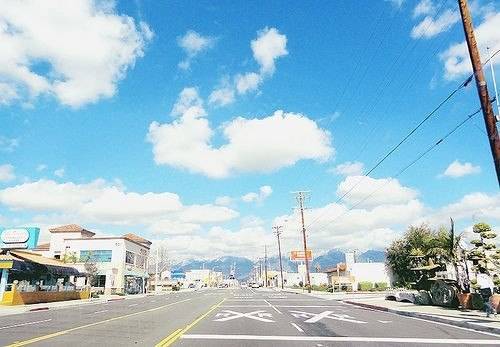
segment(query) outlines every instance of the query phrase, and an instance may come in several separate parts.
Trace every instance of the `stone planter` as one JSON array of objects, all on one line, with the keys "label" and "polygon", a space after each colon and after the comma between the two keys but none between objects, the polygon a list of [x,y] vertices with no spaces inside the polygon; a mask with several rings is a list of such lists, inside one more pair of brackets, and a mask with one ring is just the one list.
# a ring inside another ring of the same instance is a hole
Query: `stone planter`
[{"label": "stone planter", "polygon": [[460,307],[463,309],[472,309],[473,307],[472,302],[473,294],[471,293],[458,293],[457,296],[459,303]]}]

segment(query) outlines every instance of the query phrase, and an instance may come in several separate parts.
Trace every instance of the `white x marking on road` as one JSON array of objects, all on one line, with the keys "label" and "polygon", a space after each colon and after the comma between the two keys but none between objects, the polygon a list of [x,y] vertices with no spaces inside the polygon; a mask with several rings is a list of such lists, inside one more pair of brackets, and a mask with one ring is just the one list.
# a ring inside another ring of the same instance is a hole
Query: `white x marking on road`
[{"label": "white x marking on road", "polygon": [[325,311],[321,313],[315,314],[317,313],[312,313],[301,311],[289,311],[293,316],[297,318],[308,318],[303,322],[308,323],[315,323],[319,321],[324,318],[349,322],[359,324],[363,324],[367,322],[352,319],[355,318],[345,314],[334,314],[333,311]]},{"label": "white x marking on road", "polygon": [[234,311],[228,310],[224,310],[217,314],[216,313],[216,317],[223,317],[218,319],[213,320],[216,321],[222,322],[240,318],[244,318],[243,317],[264,322],[275,322],[272,320],[263,317],[267,317],[272,318],[272,314],[265,312],[267,311],[261,310],[255,311],[247,313],[242,313]]}]

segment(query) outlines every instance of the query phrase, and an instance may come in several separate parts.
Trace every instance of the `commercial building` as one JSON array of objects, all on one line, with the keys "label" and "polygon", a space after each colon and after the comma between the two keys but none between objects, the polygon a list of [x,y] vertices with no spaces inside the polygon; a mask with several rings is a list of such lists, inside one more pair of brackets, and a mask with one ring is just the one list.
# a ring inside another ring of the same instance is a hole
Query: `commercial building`
[{"label": "commercial building", "polygon": [[4,305],[11,305],[88,298],[90,291],[84,288],[76,288],[72,280],[79,277],[84,278],[85,274],[80,272],[74,267],[59,260],[45,257],[32,251],[37,243],[40,230],[36,228],[0,228],[0,303]]},{"label": "commercial building", "polygon": [[[50,229],[50,244],[41,244],[34,250],[47,257],[59,259],[73,266],[83,273],[93,269],[94,283],[91,284],[105,294],[121,293],[130,294],[144,293],[147,287],[149,255],[151,242],[141,237],[131,233],[120,236],[95,236],[95,233],[75,224],[71,224]],[[75,284],[83,285],[82,279]]]},{"label": "commercial building", "polygon": [[354,252],[348,252],[346,255],[346,262],[337,264],[336,266],[324,272],[328,275],[328,283],[333,286],[335,290],[350,290],[357,291],[360,282],[370,282],[374,285],[377,283],[384,283],[388,288],[391,283],[391,274],[384,262],[358,262]]}]

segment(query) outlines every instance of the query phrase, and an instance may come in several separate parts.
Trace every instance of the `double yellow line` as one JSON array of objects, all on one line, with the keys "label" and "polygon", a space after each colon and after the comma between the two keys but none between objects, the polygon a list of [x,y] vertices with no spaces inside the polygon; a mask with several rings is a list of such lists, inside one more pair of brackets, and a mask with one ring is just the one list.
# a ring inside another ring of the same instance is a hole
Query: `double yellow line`
[{"label": "double yellow line", "polygon": [[190,329],[195,325],[202,320],[223,303],[226,299],[225,298],[218,303],[212,306],[209,310],[182,329],[178,329],[173,332],[165,338],[158,343],[155,347],[167,347],[172,345],[178,339]]},{"label": "double yellow line", "polygon": [[100,321],[76,327],[46,335],[45,335],[27,340],[14,342],[14,343],[6,347],[15,347],[28,345],[37,342],[45,340],[59,336],[67,334],[74,331],[79,330],[98,325],[105,323],[130,317],[149,312],[155,311],[187,301],[189,301],[192,299],[183,299],[185,300],[178,301],[154,308],[142,311],[124,315]]}]

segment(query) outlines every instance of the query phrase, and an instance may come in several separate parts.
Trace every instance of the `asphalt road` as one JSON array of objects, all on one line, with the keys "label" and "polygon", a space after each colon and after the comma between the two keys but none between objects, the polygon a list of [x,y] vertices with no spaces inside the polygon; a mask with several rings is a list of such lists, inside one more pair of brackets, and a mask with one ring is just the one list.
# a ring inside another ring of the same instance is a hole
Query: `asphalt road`
[{"label": "asphalt road", "polygon": [[356,307],[334,300],[326,300],[299,294],[282,293],[260,289],[219,289],[177,293],[104,303],[0,317],[0,346],[86,346],[91,345],[114,346],[240,346],[406,346],[459,345],[467,346],[488,345],[500,345],[500,336],[403,316]]}]

